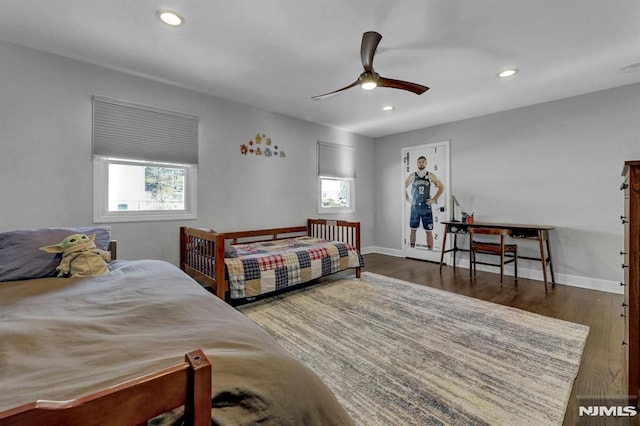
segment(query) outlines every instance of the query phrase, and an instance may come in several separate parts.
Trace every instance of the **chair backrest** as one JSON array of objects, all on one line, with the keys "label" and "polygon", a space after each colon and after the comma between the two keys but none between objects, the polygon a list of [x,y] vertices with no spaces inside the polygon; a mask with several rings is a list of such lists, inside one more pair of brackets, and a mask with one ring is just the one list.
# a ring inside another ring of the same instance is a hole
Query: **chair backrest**
[{"label": "chair backrest", "polygon": [[513,230],[498,228],[481,228],[469,227],[467,231],[471,234],[494,235],[511,235]]},{"label": "chair backrest", "polygon": [[505,236],[508,236],[512,234],[512,230],[499,228],[483,228],[469,227],[468,231],[470,235],[470,243],[473,247],[477,244],[491,244],[486,241],[478,241],[474,240],[474,235],[496,235],[500,236],[500,247],[506,246],[505,243]]}]

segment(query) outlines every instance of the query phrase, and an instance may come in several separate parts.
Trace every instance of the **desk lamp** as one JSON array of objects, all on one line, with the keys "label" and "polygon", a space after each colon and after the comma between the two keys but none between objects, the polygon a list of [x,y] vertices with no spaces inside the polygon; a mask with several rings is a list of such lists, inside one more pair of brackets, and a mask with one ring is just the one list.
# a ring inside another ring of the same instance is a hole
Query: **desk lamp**
[{"label": "desk lamp", "polygon": [[458,201],[455,196],[456,195],[451,195],[451,222],[459,222],[459,220],[456,220],[455,215],[456,206],[459,207],[460,207],[460,205]]}]

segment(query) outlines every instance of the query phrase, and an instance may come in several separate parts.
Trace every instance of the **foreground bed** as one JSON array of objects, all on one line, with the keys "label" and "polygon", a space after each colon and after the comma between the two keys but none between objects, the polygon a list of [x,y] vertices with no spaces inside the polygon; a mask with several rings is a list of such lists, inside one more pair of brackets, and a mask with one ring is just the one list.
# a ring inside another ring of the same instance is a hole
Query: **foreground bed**
[{"label": "foreground bed", "polygon": [[316,219],[308,219],[306,226],[220,233],[209,229],[180,227],[180,268],[199,282],[215,291],[217,296],[229,302],[242,301],[258,296],[286,290],[321,277],[351,268],[355,269],[356,276],[360,278],[360,269],[364,264],[360,251],[360,223],[356,222]]},{"label": "foreground bed", "polygon": [[[176,267],[160,260],[114,261],[108,274],[91,278],[46,278],[0,282],[0,384],[0,424],[9,424],[8,410],[39,400],[67,401],[101,392],[128,381],[184,364],[185,354],[199,347],[211,366],[212,378],[210,401],[210,418],[217,425],[267,424],[288,425],[312,424],[321,425],[351,425],[349,417],[317,375],[289,355],[264,331],[237,311],[204,289]],[[150,404],[166,394],[160,387],[146,386],[134,392],[137,398]],[[156,424],[173,424],[175,412],[157,419]],[[115,412],[111,423],[121,424]]]},{"label": "foreground bed", "polygon": [[[180,415],[186,425],[203,426],[211,426],[211,365],[202,351],[198,350],[185,354],[185,362],[123,383],[83,397],[67,401],[55,401],[39,400],[10,409],[0,413],[0,423],[4,426],[47,425],[58,425],[71,426],[144,424],[150,419],[160,422]],[[153,398],[144,397],[153,394]]]}]

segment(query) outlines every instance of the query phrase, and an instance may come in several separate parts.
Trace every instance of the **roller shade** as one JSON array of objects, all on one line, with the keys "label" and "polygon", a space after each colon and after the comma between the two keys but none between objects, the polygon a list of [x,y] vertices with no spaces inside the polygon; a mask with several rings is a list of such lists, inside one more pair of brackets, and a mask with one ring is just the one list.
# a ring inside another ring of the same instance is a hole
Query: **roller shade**
[{"label": "roller shade", "polygon": [[355,148],[349,146],[334,144],[323,142],[318,142],[318,177],[334,178],[351,179],[356,178],[355,163]]},{"label": "roller shade", "polygon": [[93,122],[92,149],[93,155],[151,161],[187,164],[198,164],[198,117],[97,96],[93,96]]}]

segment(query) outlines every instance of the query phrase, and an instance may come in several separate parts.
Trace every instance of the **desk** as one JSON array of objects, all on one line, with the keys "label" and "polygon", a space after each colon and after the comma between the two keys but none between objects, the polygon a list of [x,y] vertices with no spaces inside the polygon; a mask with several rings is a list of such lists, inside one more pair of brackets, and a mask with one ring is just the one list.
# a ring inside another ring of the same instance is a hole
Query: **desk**
[{"label": "desk", "polygon": [[[552,286],[555,286],[555,281],[551,256],[551,250],[548,235],[550,230],[554,229],[554,226],[531,225],[501,223],[483,222],[475,222],[471,224],[460,222],[442,222],[445,228],[442,244],[442,249],[440,261],[440,273],[444,262],[444,255],[449,252],[453,252],[453,266],[455,269],[456,261],[456,252],[461,251],[469,252],[467,249],[462,249],[457,247],[457,236],[460,234],[468,234],[467,230],[469,227],[482,228],[495,228],[509,230],[512,232],[512,237],[533,240],[537,240],[539,244],[540,257],[534,257],[518,256],[518,258],[541,261],[545,288],[547,292],[547,265],[550,271]],[[454,234],[453,248],[446,249],[447,234]]]}]

